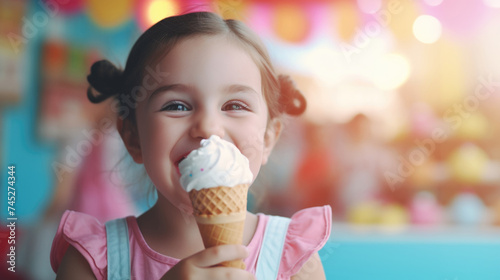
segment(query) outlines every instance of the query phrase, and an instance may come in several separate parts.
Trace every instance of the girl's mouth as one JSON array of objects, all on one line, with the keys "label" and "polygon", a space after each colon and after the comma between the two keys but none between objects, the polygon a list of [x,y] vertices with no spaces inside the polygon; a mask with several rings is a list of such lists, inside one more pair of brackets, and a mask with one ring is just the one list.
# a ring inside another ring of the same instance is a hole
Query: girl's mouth
[{"label": "girl's mouth", "polygon": [[179,167],[180,162],[184,160],[187,156],[190,153],[186,153],[188,154],[183,155],[180,159],[176,161],[175,165],[177,172],[179,176],[181,175]]},{"label": "girl's mouth", "polygon": [[179,166],[180,162],[184,160],[187,156],[188,155],[185,155],[181,157],[176,163],[177,166]]}]

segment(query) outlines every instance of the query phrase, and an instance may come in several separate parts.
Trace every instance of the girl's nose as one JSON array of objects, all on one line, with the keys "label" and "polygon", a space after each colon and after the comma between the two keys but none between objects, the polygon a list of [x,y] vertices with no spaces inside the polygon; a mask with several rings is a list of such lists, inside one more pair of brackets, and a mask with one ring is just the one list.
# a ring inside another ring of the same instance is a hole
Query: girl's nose
[{"label": "girl's nose", "polygon": [[205,113],[199,113],[197,117],[190,130],[190,134],[192,138],[199,139],[207,139],[212,135],[216,135],[220,137],[220,138],[224,138],[225,134],[222,122],[218,116],[213,112],[207,112]]}]

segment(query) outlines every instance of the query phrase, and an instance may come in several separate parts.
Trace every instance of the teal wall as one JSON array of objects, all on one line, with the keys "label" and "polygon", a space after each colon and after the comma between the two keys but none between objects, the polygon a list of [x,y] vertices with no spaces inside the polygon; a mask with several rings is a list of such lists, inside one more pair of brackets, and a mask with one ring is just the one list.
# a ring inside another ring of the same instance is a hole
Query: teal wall
[{"label": "teal wall", "polygon": [[500,236],[495,241],[483,242],[479,240],[464,242],[460,241],[456,242],[438,242],[434,240],[422,241],[394,241],[381,241],[376,238],[362,241],[358,240],[337,240],[334,232],[332,238],[320,252],[327,279],[356,280],[372,280],[376,279],[385,280],[493,280],[500,279]]}]

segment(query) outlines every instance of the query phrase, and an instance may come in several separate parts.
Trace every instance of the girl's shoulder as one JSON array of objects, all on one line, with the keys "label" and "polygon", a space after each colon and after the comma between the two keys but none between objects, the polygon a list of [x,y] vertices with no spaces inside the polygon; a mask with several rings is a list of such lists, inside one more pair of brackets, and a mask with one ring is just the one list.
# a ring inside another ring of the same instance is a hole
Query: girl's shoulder
[{"label": "girl's shoulder", "polygon": [[[76,249],[87,261],[97,279],[105,279],[107,271],[107,251],[106,228],[105,224],[101,223],[98,219],[90,215],[78,212],[68,210],[63,214],[52,244],[50,258],[52,269],[57,272],[64,256],[70,245]],[[131,216],[126,218],[127,220],[132,219],[136,218]]]},{"label": "girl's shoulder", "polygon": [[[319,251],[327,241],[330,235],[331,229],[332,216],[331,207],[327,205],[320,207],[314,207],[301,210],[295,214],[290,218],[283,245],[281,261],[279,265],[279,279],[287,279],[298,272],[311,256]],[[263,240],[270,217],[270,216],[259,214],[259,219],[266,223],[266,227],[258,228],[257,232]],[[260,244],[262,247],[262,240]]]},{"label": "girl's shoulder", "polygon": [[69,246],[70,245],[80,252],[90,265],[94,275],[98,276],[105,277],[105,269],[107,265],[106,252],[106,235],[105,226],[99,222],[96,218],[87,214],[71,211],[65,211],[63,215],[52,244],[50,256],[51,265],[54,271],[57,272],[60,264]]}]

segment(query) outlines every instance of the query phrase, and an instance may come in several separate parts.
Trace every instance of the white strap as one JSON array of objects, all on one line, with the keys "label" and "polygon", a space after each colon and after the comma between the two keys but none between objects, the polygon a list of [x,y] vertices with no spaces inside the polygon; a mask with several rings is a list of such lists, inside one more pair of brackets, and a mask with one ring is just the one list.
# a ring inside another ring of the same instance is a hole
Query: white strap
[{"label": "white strap", "polygon": [[256,275],[257,280],[269,280],[277,278],[282,255],[282,253],[290,219],[277,216],[269,216],[264,235],[263,241],[257,262]]},{"label": "white strap", "polygon": [[107,268],[108,280],[131,280],[130,257],[128,229],[126,218],[122,219],[117,219],[106,222],[107,248]]}]

